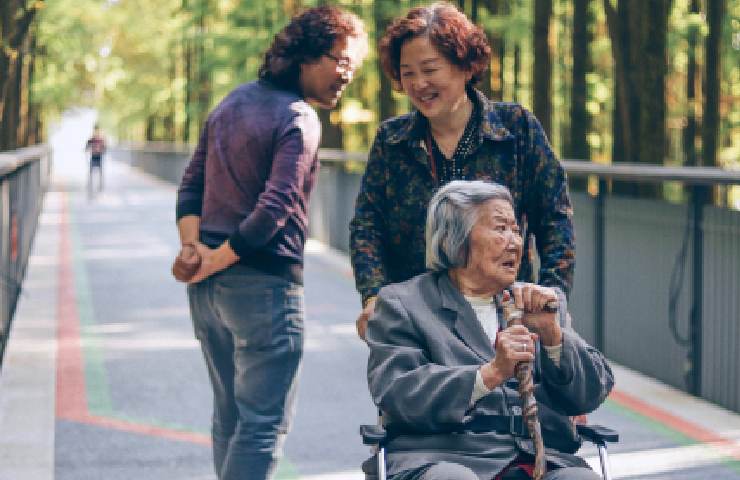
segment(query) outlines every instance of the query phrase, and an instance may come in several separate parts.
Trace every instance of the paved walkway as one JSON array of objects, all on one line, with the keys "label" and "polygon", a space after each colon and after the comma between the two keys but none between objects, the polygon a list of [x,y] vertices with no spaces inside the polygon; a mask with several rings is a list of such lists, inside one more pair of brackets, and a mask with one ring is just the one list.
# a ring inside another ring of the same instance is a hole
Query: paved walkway
[{"label": "paved walkway", "polygon": [[[177,246],[174,218],[175,188],[113,161],[106,164],[106,190],[90,199],[85,190],[85,164],[81,152],[68,146],[57,151],[55,183],[46,200],[0,379],[0,480],[101,479],[213,479],[208,432],[211,395],[199,348],[192,334],[184,288],[170,277],[169,267]],[[306,272],[307,336],[305,360],[300,384],[298,413],[277,478],[311,480],[361,480],[358,465],[369,454],[357,435],[357,425],[374,421],[374,412],[364,380],[365,346],[355,337],[353,321],[359,306],[346,258],[311,241],[308,250]],[[589,417],[594,422],[618,428],[623,441],[610,449],[614,478],[687,479],[740,479],[740,417],[616,365],[617,389],[605,405]],[[586,446],[581,453],[595,463],[595,450]]]}]

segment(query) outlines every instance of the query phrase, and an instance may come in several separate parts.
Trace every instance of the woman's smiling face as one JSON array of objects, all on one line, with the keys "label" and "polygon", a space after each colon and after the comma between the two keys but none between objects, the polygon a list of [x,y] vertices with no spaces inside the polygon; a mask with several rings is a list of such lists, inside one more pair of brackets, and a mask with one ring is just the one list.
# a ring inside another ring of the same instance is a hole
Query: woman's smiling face
[{"label": "woman's smiling face", "polygon": [[408,95],[411,102],[426,118],[432,120],[442,117],[459,108],[466,100],[466,85],[471,78],[471,73],[460,68],[452,63],[434,47],[428,36],[418,36],[407,41],[401,46],[399,69],[400,81],[403,91]]}]

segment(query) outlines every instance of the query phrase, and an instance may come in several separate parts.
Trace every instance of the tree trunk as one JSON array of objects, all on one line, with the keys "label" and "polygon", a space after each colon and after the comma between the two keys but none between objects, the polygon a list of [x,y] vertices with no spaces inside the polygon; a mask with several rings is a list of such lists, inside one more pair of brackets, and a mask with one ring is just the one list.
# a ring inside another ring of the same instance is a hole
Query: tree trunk
[{"label": "tree trunk", "polygon": [[38,116],[38,110],[33,93],[33,86],[36,62],[37,44],[37,39],[35,31],[29,42],[29,48],[27,70],[27,79],[25,88],[27,101],[26,123],[25,128],[23,142],[24,145],[30,145],[38,143],[36,136],[36,127]]},{"label": "tree trunk", "polygon": [[[13,99],[14,91],[18,90],[17,83],[20,77],[22,63],[17,62],[22,56],[21,51],[33,20],[38,9],[42,8],[43,4],[42,0],[33,3],[27,8],[21,3],[11,0],[0,1],[0,24],[3,28],[0,32],[0,40],[2,47],[0,51],[0,117],[3,123],[0,133],[0,150],[12,148],[7,145],[17,143],[16,133],[17,123],[5,123],[9,121],[17,122],[17,112],[8,114],[7,109],[13,101],[15,109],[19,108],[18,98]],[[20,9],[22,9],[19,18],[15,13]]]},{"label": "tree trunk", "polygon": [[[591,154],[588,139],[588,135],[591,128],[591,117],[587,109],[588,91],[586,79],[586,75],[593,70],[589,48],[593,39],[591,28],[593,21],[592,16],[589,11],[590,0],[574,0],[573,7],[572,55],[573,59],[571,90],[570,127],[570,137],[566,154],[568,158],[576,160],[591,160]],[[582,178],[572,178],[569,183],[574,190],[585,190],[587,182]]]},{"label": "tree trunk", "polygon": [[[493,29],[486,29],[485,32],[489,41],[491,52],[490,71],[484,77],[480,87],[483,92],[492,99],[496,101],[503,101],[503,93],[504,77],[503,73],[505,53],[505,43],[502,35]],[[504,7],[501,0],[485,0],[479,5],[487,10],[490,15],[497,16],[504,14]]]},{"label": "tree trunk", "polygon": [[519,97],[518,93],[520,88],[519,74],[521,66],[521,48],[518,43],[514,45],[513,60],[513,68],[514,72],[513,87],[513,101],[518,101]]},{"label": "tree trunk", "polygon": [[706,5],[709,33],[705,42],[705,52],[704,101],[704,106],[702,128],[702,157],[704,166],[720,166],[718,159],[718,135],[720,126],[719,115],[719,101],[721,90],[721,50],[722,24],[725,12],[725,0],[707,0]]},{"label": "tree trunk", "polygon": [[551,136],[552,96],[551,78],[552,74],[552,61],[549,46],[549,26],[552,13],[552,0],[535,0],[534,15],[533,43],[534,48],[533,101],[534,113],[542,125],[549,138]]},{"label": "tree trunk", "polygon": [[665,116],[666,105],[665,96],[665,79],[667,71],[666,50],[668,10],[666,0],[653,0],[643,3],[647,10],[648,15],[641,15],[641,26],[644,33],[642,37],[643,43],[640,48],[644,61],[633,65],[640,81],[640,95],[639,128],[640,132],[638,151],[638,156],[640,163],[665,164],[666,145]]},{"label": "tree trunk", "polygon": [[209,6],[208,0],[201,0],[197,22],[199,29],[198,39],[196,43],[197,73],[197,114],[196,119],[199,131],[204,126],[210,104],[211,96],[211,85],[210,70],[207,66],[206,62],[205,39],[207,29],[206,16]]},{"label": "tree trunk", "polygon": [[[379,57],[376,62],[376,66],[379,78],[378,112],[380,121],[382,121],[396,115],[396,108],[395,101],[392,95],[393,87],[391,80],[383,73]],[[376,36],[376,44],[384,34],[387,27],[392,19],[395,9],[395,5],[391,2],[387,0],[375,0],[373,7],[373,13]]]},{"label": "tree trunk", "polygon": [[[648,2],[636,2],[620,1],[616,13],[609,0],[603,0],[615,64],[615,100],[613,161],[658,164],[663,164],[666,150],[665,113],[666,39],[669,0],[652,0]],[[623,182],[614,182],[614,192],[651,197],[657,196],[661,189],[658,185]]]},{"label": "tree trunk", "polygon": [[16,7],[15,2],[11,0],[0,0],[0,40],[1,44],[0,53],[0,122],[3,122],[0,126],[0,151],[6,150],[5,139],[7,136],[5,132],[8,126],[5,122],[4,113],[7,96],[6,88],[11,77],[11,65],[12,61],[11,56],[12,48],[3,48],[7,45],[9,46],[13,32],[13,13]]},{"label": "tree trunk", "polygon": [[609,34],[611,41],[611,48],[614,61],[614,91],[615,97],[613,117],[613,135],[612,162],[619,162],[629,161],[632,157],[630,139],[630,105],[628,101],[629,94],[632,90],[628,85],[630,79],[627,74],[628,43],[626,43],[628,36],[625,31],[624,7],[619,13],[615,11],[609,0],[603,0]]},{"label": "tree trunk", "polygon": [[154,115],[149,115],[146,120],[145,137],[146,141],[150,142],[155,140],[156,118]]},{"label": "tree trunk", "polygon": [[29,79],[30,53],[30,38],[27,38],[23,49],[22,58],[19,63],[18,88],[18,114],[16,138],[17,147],[23,147],[27,146],[28,119],[29,103]]},{"label": "tree trunk", "polygon": [[184,111],[183,134],[183,142],[189,143],[191,137],[192,119],[192,109],[194,104],[193,73],[193,65],[194,61],[192,43],[191,39],[186,38],[184,41],[183,51],[184,61],[184,74],[185,80],[184,91]]},{"label": "tree trunk", "polygon": [[25,56],[22,51],[18,51],[15,58],[11,63],[10,72],[12,73],[6,82],[6,97],[2,119],[3,126],[2,131],[2,137],[0,140],[0,150],[13,150],[19,147],[18,143],[20,124],[22,77],[23,62]]},{"label": "tree trunk", "polygon": [[496,101],[503,101],[504,83],[504,75],[505,45],[505,41],[503,37],[494,34],[490,36],[492,53],[490,78],[491,86],[491,98]]},{"label": "tree trunk", "polygon": [[569,156],[574,159],[583,160],[590,160],[590,150],[587,137],[591,127],[591,118],[586,106],[588,94],[586,74],[594,70],[590,55],[589,47],[593,39],[590,29],[592,24],[592,17],[589,13],[590,0],[574,0],[574,10],[572,40],[572,50],[573,60],[571,94],[571,105],[570,114],[571,118],[570,141],[570,149]]},{"label": "tree trunk", "polygon": [[[686,81],[687,110],[686,125],[682,133],[682,145],[684,156],[684,165],[689,166],[697,166],[696,149],[696,142],[695,144],[697,130],[696,115],[696,96],[695,92],[696,80],[696,53],[697,31],[693,29],[689,32],[688,39],[688,45],[687,49],[688,59]],[[699,13],[699,0],[691,0],[690,13]]]}]

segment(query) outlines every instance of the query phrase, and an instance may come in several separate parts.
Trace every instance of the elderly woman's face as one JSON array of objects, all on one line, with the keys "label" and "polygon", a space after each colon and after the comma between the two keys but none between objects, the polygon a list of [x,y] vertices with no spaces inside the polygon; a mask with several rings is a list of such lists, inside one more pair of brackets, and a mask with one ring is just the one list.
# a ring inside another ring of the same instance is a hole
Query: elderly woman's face
[{"label": "elderly woman's face", "polygon": [[468,278],[481,282],[481,288],[485,285],[495,286],[499,289],[503,289],[515,281],[521,260],[523,243],[519,227],[512,207],[506,200],[490,200],[480,207],[480,217],[470,233],[470,251],[468,264],[465,268]]},{"label": "elderly woman's face", "polygon": [[401,48],[399,70],[401,86],[414,106],[427,118],[432,120],[444,117],[461,106],[465,102],[466,94],[465,87],[472,75],[451,63],[448,59],[435,48],[427,36],[419,36],[406,41]]}]

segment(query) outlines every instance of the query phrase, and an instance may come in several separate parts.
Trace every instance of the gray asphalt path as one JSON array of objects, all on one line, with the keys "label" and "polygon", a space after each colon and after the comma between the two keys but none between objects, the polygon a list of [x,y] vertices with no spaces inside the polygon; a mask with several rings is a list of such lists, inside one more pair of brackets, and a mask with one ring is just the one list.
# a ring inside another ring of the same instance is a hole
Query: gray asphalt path
[{"label": "gray asphalt path", "polygon": [[[54,185],[46,200],[0,381],[0,480],[187,479],[214,480],[208,436],[211,393],[199,346],[193,337],[184,286],[171,279],[169,268],[178,246],[174,222],[175,188],[110,159],[105,163],[105,190],[90,196],[85,189],[87,164],[82,151],[86,131],[78,127],[60,136],[57,143]],[[369,453],[359,440],[358,424],[374,422],[375,413],[365,383],[366,346],[355,335],[354,320],[360,306],[346,258],[310,241],[306,259],[306,345],[296,418],[277,477],[282,480],[360,480],[359,464]],[[610,449],[615,478],[686,479],[740,479],[740,417],[615,365],[618,389],[604,406],[590,416],[590,421],[618,428],[622,441]],[[581,453],[595,465],[594,448],[585,446]]]}]

